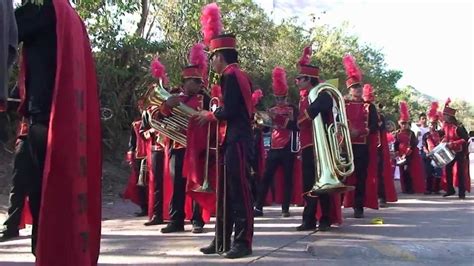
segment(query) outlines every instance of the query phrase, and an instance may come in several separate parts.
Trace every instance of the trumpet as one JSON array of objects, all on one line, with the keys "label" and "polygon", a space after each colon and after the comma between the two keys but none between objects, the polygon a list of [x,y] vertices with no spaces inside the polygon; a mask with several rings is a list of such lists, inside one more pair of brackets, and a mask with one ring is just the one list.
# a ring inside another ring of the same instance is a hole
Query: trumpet
[{"label": "trumpet", "polygon": [[353,186],[346,186],[341,182],[354,171],[353,153],[346,113],[344,100],[340,92],[333,86],[327,83],[322,83],[312,89],[309,94],[309,103],[313,103],[321,92],[329,93],[333,100],[333,120],[331,124],[326,127],[320,114],[313,120],[313,140],[315,152],[315,163],[317,167],[317,172],[316,181],[312,189],[306,193],[312,196],[320,194],[338,193],[353,190]]}]

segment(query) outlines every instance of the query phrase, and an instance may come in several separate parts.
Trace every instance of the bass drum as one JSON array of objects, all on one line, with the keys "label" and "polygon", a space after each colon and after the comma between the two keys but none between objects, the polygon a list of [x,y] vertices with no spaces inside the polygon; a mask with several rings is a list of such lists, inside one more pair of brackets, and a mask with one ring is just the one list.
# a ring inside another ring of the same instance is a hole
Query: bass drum
[{"label": "bass drum", "polygon": [[455,152],[448,148],[446,143],[441,143],[435,147],[428,155],[432,160],[437,167],[441,168],[445,166],[454,160],[455,156]]}]

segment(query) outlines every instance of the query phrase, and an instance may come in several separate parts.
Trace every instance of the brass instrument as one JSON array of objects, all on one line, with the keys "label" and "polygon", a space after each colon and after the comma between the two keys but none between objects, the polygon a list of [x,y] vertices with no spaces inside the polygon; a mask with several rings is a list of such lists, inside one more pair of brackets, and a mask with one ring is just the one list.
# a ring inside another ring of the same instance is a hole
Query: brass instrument
[{"label": "brass instrument", "polygon": [[[165,136],[172,140],[186,147],[186,133],[188,126],[189,119],[197,113],[197,111],[190,107],[182,103],[181,102],[178,106],[173,108],[170,116],[157,119],[156,117],[150,116],[150,126]],[[160,78],[158,87],[151,88],[146,92],[145,97],[146,100],[143,106],[147,107],[151,105],[160,106],[170,97],[172,96],[169,92],[164,89],[162,84],[162,80]]]},{"label": "brass instrument", "polygon": [[[216,124],[215,139],[215,146],[211,147],[210,143],[211,135],[211,123],[208,123],[206,153],[204,171],[204,177],[202,186],[193,191],[198,192],[213,193],[214,192],[210,185],[209,178],[209,154],[211,149],[215,151],[215,179],[216,183],[219,175],[219,156],[218,158],[219,150],[218,152],[219,146],[219,123],[217,120]],[[210,101],[209,106],[209,110],[215,110],[220,105],[220,101],[218,97],[213,97]]]},{"label": "brass instrument", "polygon": [[291,132],[291,136],[290,140],[291,146],[291,152],[293,153],[297,153],[299,152],[301,148],[300,137],[300,132],[295,130],[294,130],[292,131]]},{"label": "brass instrument", "polygon": [[140,166],[138,180],[136,185],[139,186],[143,187],[147,185],[148,181],[148,178],[147,173],[148,175],[147,161],[146,159],[142,159],[140,163]]},{"label": "brass instrument", "polygon": [[270,116],[268,112],[262,111],[256,111],[254,115],[254,120],[257,125],[264,127],[268,127],[272,128],[274,127],[271,116]]},{"label": "brass instrument", "polygon": [[315,153],[315,163],[317,167],[317,172],[316,181],[311,191],[306,192],[311,196],[321,194],[338,193],[353,190],[353,186],[346,186],[341,182],[348,176],[352,174],[354,170],[353,153],[345,107],[345,103],[342,95],[335,87],[327,83],[322,83],[313,88],[309,94],[309,103],[311,104],[318,96],[322,92],[327,92],[333,99],[333,122],[329,126],[325,126],[320,113],[313,121],[313,138]]}]

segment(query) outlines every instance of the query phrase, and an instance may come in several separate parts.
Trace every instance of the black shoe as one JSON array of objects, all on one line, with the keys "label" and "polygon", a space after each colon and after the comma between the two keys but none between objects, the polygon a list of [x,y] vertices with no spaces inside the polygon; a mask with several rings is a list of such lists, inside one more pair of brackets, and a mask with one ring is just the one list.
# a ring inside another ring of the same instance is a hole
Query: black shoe
[{"label": "black shoe", "polygon": [[254,208],[254,217],[262,217],[263,215],[263,209]]},{"label": "black shoe", "polygon": [[465,194],[460,194],[459,197],[459,199],[465,199]]},{"label": "black shoe", "polygon": [[148,215],[148,211],[147,210],[143,210],[139,212],[136,212],[134,213],[136,217],[143,217]]},{"label": "black shoe", "polygon": [[217,252],[216,253],[216,248],[215,241],[212,241],[210,245],[206,247],[200,248],[200,252],[202,252],[204,254],[216,254]]},{"label": "black shoe", "polygon": [[354,218],[362,218],[364,217],[364,213],[363,208],[354,208]]},{"label": "black shoe", "polygon": [[243,245],[235,245],[227,252],[226,252],[224,257],[227,258],[231,259],[240,258],[252,254],[252,250],[250,248],[246,247]]},{"label": "black shoe", "polygon": [[289,211],[282,211],[282,217],[286,217],[284,218],[289,217],[291,216],[291,215]]},{"label": "black shoe", "polygon": [[300,226],[296,227],[296,231],[315,231],[316,229],[316,224],[314,223],[308,224],[310,223],[302,223]]},{"label": "black shoe", "polygon": [[195,234],[202,233],[204,232],[203,226],[201,225],[193,225],[192,230],[191,232]]},{"label": "black shoe", "polygon": [[447,197],[450,196],[455,195],[455,191],[449,191],[443,195],[443,197]]},{"label": "black shoe", "polygon": [[3,234],[0,238],[0,242],[8,241],[9,240],[13,239],[17,237],[19,237],[19,231],[17,230],[6,230],[2,232],[4,233]]},{"label": "black shoe", "polygon": [[425,190],[424,195],[430,195],[433,193],[430,191],[426,191]]},{"label": "black shoe", "polygon": [[323,231],[321,232],[329,231],[331,229],[331,225],[326,223],[320,223],[318,226],[318,231]]},{"label": "black shoe", "polygon": [[165,234],[165,233],[182,232],[184,231],[184,225],[179,225],[172,223],[168,223],[167,226],[161,229],[161,233]]},{"label": "black shoe", "polygon": [[[200,252],[202,252],[204,254],[216,254],[216,245],[215,241],[212,241],[209,246],[201,248],[200,247]],[[225,252],[229,251],[230,247],[230,242],[227,246],[227,250],[223,251]],[[221,251],[222,247],[221,244],[219,248]]]},{"label": "black shoe", "polygon": [[381,199],[379,199],[379,207],[382,208],[387,208],[388,206],[387,202],[385,200]]},{"label": "black shoe", "polygon": [[155,225],[165,224],[165,221],[164,223],[163,219],[158,218],[157,216],[153,216],[151,220],[143,224],[146,226],[150,226]]}]

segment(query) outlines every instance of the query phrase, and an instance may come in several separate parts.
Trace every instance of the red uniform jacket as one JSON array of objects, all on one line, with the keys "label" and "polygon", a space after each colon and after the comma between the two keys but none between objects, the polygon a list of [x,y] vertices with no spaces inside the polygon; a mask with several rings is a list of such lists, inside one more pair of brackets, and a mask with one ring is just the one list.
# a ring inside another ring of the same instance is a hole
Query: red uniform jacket
[{"label": "red uniform jacket", "polygon": [[313,145],[313,127],[312,120],[306,111],[309,106],[308,96],[310,89],[300,90],[299,110],[300,110],[297,123],[300,130],[300,138],[301,150],[307,147]]},{"label": "red uniform jacket", "polygon": [[[453,185],[458,187],[458,175],[459,171],[464,171],[464,177],[465,187],[466,191],[470,192],[470,186],[469,161],[468,157],[467,148],[467,144],[468,136],[466,131],[464,127],[445,122],[443,126],[444,136],[443,140],[451,144],[449,148],[458,154],[462,153],[461,159],[464,160],[465,169],[458,169],[457,163],[455,163],[455,167],[453,169]],[[444,174],[441,183],[443,189],[446,190],[446,177]]]},{"label": "red uniform jacket", "polygon": [[[367,160],[369,161],[367,172],[367,176],[365,185],[366,187],[364,206],[373,209],[378,209],[377,178],[378,171],[377,170],[378,165],[377,162],[377,147],[379,143],[378,116],[374,105],[367,102],[350,100],[346,100],[345,103],[346,113],[350,132],[356,131],[360,134],[356,135],[351,134],[351,139],[352,145],[368,145],[368,156]],[[348,191],[344,197],[344,207],[354,207],[354,201],[355,191]],[[355,185],[356,183],[355,171],[352,175],[347,178],[346,183],[349,185]]]},{"label": "red uniform jacket", "polygon": [[280,149],[284,148],[290,141],[292,129],[296,129],[296,124],[291,127],[290,122],[296,122],[296,111],[294,107],[288,104],[284,105],[277,105],[269,109],[270,113],[274,114],[274,118],[272,120],[275,127],[272,131],[271,145],[271,149]]}]

